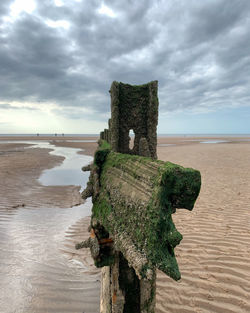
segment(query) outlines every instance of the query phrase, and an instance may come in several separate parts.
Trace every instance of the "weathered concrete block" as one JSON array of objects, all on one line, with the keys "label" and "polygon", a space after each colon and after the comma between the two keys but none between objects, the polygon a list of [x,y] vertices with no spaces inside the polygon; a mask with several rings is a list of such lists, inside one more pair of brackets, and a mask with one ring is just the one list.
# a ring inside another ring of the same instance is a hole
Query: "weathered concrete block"
[{"label": "weathered concrete block", "polygon": [[[156,268],[160,269],[175,280],[181,279],[174,252],[174,247],[180,243],[182,236],[176,229],[171,216],[178,207],[192,210],[200,189],[201,181],[200,173],[196,170],[184,168],[175,164],[156,160],[158,111],[157,80],[147,84],[136,86],[116,82],[112,83],[110,91],[111,97],[111,118],[108,123],[109,128],[100,133],[99,148],[95,154],[94,163],[89,167],[82,168],[85,170],[92,169],[87,187],[81,195],[85,198],[92,196],[93,205],[90,229],[91,233],[91,238],[76,247],[90,247],[93,258],[97,267],[102,267],[101,313],[155,313],[155,298]],[[131,129],[135,133],[133,150],[129,148],[130,139],[129,133]]]},{"label": "weathered concrete block", "polygon": [[[156,150],[157,136],[156,132],[158,121],[158,98],[157,94],[158,84],[157,80],[147,84],[141,85],[132,85],[115,82],[112,83],[110,91],[111,95],[111,147],[113,151],[124,153],[139,154],[139,143],[142,136],[146,139],[151,157],[155,159],[157,158]],[[134,146],[132,150],[129,149],[129,143],[130,139],[129,134],[129,130],[133,130],[135,135],[134,142]]]},{"label": "weathered concrete block", "polygon": [[182,237],[175,227],[171,216],[178,207],[192,210],[195,201],[199,193],[201,181],[200,173],[195,170],[179,166],[170,162],[165,162],[143,157],[118,153],[106,150],[101,150],[96,154],[95,161],[98,168],[100,188],[93,204],[93,216],[106,230],[113,239],[116,251],[121,251],[140,278],[150,278],[149,273],[155,266],[174,279],[179,279],[180,275],[174,253],[174,247],[181,241]]}]

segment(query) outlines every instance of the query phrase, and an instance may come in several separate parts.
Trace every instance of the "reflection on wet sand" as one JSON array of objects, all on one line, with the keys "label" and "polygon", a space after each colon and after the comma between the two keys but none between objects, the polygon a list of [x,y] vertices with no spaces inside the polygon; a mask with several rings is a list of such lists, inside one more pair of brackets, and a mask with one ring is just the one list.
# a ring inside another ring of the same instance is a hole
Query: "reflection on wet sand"
[{"label": "reflection on wet sand", "polygon": [[[74,245],[77,240],[81,229],[86,230],[87,224],[85,217],[91,214],[91,200],[84,204],[70,208],[40,207],[19,206],[6,209],[4,205],[0,205],[0,251],[1,255],[0,262],[0,311],[6,313],[24,313],[51,312],[66,313],[99,312],[99,291],[100,281],[99,272],[94,267],[88,251],[82,251],[81,259],[74,249]],[[82,166],[89,162],[89,156],[86,160],[82,155],[78,156]],[[74,149],[70,151],[73,161],[77,163],[77,155],[71,153]],[[79,233],[74,238],[74,232]],[[59,174],[59,166],[56,173]],[[71,148],[63,148],[66,150]]]},{"label": "reflection on wet sand", "polygon": [[95,270],[89,272],[91,258],[82,259],[84,263],[69,261],[69,243],[74,249],[74,241],[65,240],[65,231],[69,228],[85,215],[90,215],[91,203],[67,209],[43,208],[38,209],[20,208],[12,215],[8,214],[5,210],[0,210],[0,223],[1,235],[0,239],[1,253],[0,265],[1,311],[6,313],[19,312],[33,313],[36,312],[84,312],[97,312],[99,299],[99,273]]}]

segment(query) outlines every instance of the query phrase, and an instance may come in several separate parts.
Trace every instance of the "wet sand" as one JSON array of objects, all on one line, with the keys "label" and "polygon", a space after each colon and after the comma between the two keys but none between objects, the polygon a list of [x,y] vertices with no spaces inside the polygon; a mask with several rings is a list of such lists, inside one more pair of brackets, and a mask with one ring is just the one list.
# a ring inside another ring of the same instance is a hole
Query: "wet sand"
[{"label": "wet sand", "polygon": [[[19,206],[38,207],[71,207],[83,203],[79,193],[79,187],[73,186],[43,186],[37,181],[43,170],[55,167],[64,161],[64,157],[48,154],[53,148],[52,144],[51,150],[38,148],[21,142],[29,140],[33,141],[46,140],[57,146],[79,148],[83,149],[82,154],[92,155],[96,148],[96,138],[81,137],[79,138],[71,137],[67,138],[63,137],[55,140],[55,137],[0,137],[0,207],[3,206],[7,208],[15,208]],[[92,140],[92,142],[69,142],[65,140]],[[9,140],[16,141],[10,144]],[[20,141],[20,143],[15,142]]]},{"label": "wet sand", "polygon": [[70,207],[82,203],[81,199],[79,196],[79,188],[75,186],[70,186],[66,187],[62,186],[43,186],[39,184],[38,179],[43,170],[54,167],[62,162],[64,157],[49,155],[49,149],[31,148],[27,149],[28,145],[16,144],[7,143],[9,144],[0,144],[0,195],[0,207],[11,208],[15,208],[23,206],[32,207],[39,207],[43,206],[48,207]]},{"label": "wet sand", "polygon": [[[245,313],[250,312],[250,196],[249,190],[250,182],[250,143],[249,138],[223,138],[159,137],[158,142],[158,158],[167,161],[171,161],[187,167],[192,167],[201,171],[202,179],[202,189],[198,200],[193,211],[177,211],[173,218],[178,230],[183,234],[184,238],[176,250],[176,254],[182,276],[181,281],[175,282],[159,271],[157,275],[157,313],[170,312],[181,313],[204,312],[227,313],[240,312]],[[39,186],[37,179],[44,168],[53,166],[62,161],[60,157],[48,155],[48,151],[44,149],[24,149],[24,145],[16,144],[0,144],[0,206],[11,208],[18,205],[48,206],[70,206],[78,202],[71,192],[77,187],[69,186],[47,187]],[[79,263],[79,271],[87,278],[91,277],[96,279],[85,284],[92,284],[93,288],[88,289],[88,307],[94,306],[98,308],[99,282],[94,285],[94,281],[99,280],[98,271],[94,267],[89,253],[85,250],[76,253],[73,245],[87,235],[88,217],[76,221],[67,231],[63,243],[62,253],[72,262],[82,262],[85,268]],[[66,142],[62,144],[83,148],[91,154],[94,150],[95,143]],[[230,140],[226,143],[208,144],[202,144],[198,141],[219,140]],[[43,312],[63,312],[55,309]]]}]

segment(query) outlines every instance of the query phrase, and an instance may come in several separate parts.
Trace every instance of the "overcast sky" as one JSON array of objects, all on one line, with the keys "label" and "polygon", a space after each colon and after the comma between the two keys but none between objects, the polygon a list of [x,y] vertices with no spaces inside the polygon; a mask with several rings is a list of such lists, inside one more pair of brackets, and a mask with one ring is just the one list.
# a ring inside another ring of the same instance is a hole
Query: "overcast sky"
[{"label": "overcast sky", "polygon": [[0,0],[0,133],[97,133],[107,126],[107,120],[110,115],[110,97],[108,91],[113,80],[131,84],[140,84],[155,80],[159,80],[159,95],[160,109],[158,133],[250,133],[250,0],[168,0],[162,1],[98,0]]}]

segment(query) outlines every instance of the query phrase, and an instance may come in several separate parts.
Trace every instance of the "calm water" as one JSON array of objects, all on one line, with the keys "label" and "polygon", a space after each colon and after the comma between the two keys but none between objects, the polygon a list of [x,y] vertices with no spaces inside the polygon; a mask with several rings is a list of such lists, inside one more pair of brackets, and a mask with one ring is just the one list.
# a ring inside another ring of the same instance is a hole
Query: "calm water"
[{"label": "calm water", "polygon": [[227,143],[231,141],[225,140],[208,140],[206,141],[202,141],[199,143],[206,144],[212,144],[223,143]]},{"label": "calm water", "polygon": [[176,146],[176,144],[166,144],[162,143],[164,144],[158,144],[159,147],[163,147],[172,146]]},{"label": "calm water", "polygon": [[[183,141],[194,142],[198,142],[204,144],[212,144],[225,143],[229,143],[232,141],[227,140],[223,140],[217,139],[219,140],[215,139],[217,140],[203,140],[203,141],[199,139],[194,139],[192,140],[185,140]],[[242,141],[241,139],[240,141]]]},{"label": "calm water", "polygon": [[[85,186],[88,180],[89,173],[83,172],[81,170],[82,166],[88,164],[92,161],[93,157],[83,155],[79,155],[77,152],[81,151],[81,149],[74,149],[70,148],[60,147],[53,146],[54,150],[50,152],[51,154],[64,156],[65,158],[64,162],[60,165],[52,169],[45,170],[41,175],[39,180],[41,184],[46,186],[51,185],[76,185]],[[47,148],[51,148],[51,146],[45,143],[41,145]]]},{"label": "calm water", "polygon": [[[91,213],[91,200],[82,205],[67,209],[57,208],[45,208],[33,209],[28,207],[9,210],[0,207],[0,313],[34,313],[38,312],[77,313],[99,312],[99,275],[89,275],[84,264],[78,261],[71,260],[64,254],[65,248],[65,237],[79,220]],[[45,171],[41,176],[40,181],[47,185],[54,184],[73,184],[78,185],[86,182],[88,174],[81,172],[80,168],[91,161],[90,157],[77,154],[78,149],[54,147],[45,142],[39,143],[40,147],[56,149],[51,153],[67,157],[60,167]],[[72,165],[72,172],[69,171]]]}]

